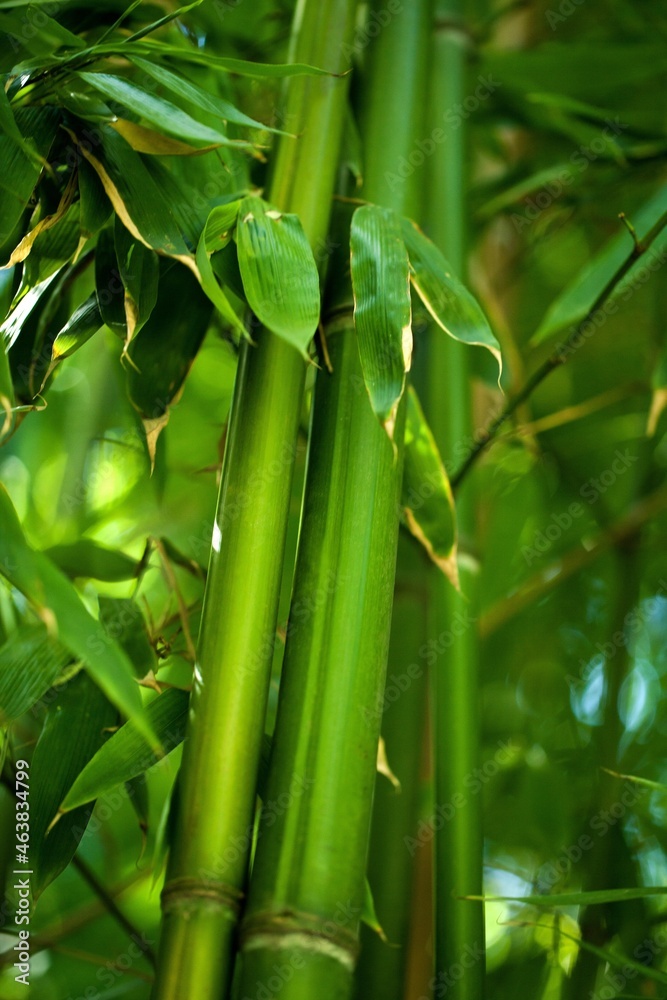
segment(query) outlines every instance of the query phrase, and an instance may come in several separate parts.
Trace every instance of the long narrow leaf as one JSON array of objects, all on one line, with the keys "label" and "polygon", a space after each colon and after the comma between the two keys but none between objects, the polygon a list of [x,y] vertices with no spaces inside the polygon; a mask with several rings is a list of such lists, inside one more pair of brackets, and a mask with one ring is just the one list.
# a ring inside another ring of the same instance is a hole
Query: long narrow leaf
[{"label": "long narrow leaf", "polygon": [[160,84],[172,94],[188,101],[201,110],[233,124],[266,131],[278,134],[287,134],[253,119],[222,98],[211,95],[181,75],[174,73],[158,63],[135,56],[131,58],[135,66]]},{"label": "long narrow leaf", "polygon": [[200,123],[177,106],[144,90],[127,80],[110,74],[83,72],[79,75],[84,81],[108,98],[117,101],[167,135],[196,146],[226,145],[239,147],[251,145],[238,140],[231,139],[222,132]]},{"label": "long narrow leaf", "polygon": [[25,539],[17,516],[6,490],[0,485],[0,518],[3,528],[0,538],[0,571],[30,602],[49,630],[83,662],[86,669],[112,703],[126,715],[134,720],[152,746],[159,746],[146,718],[130,663],[125,655],[87,611],[72,584],[45,554],[33,550]]},{"label": "long narrow leaf", "polygon": [[393,212],[375,205],[368,205],[355,210],[351,227],[351,273],[354,301],[354,316],[363,375],[373,409],[392,438],[397,408],[404,389],[406,373],[410,368],[412,353],[411,307],[409,260],[398,220]]}]

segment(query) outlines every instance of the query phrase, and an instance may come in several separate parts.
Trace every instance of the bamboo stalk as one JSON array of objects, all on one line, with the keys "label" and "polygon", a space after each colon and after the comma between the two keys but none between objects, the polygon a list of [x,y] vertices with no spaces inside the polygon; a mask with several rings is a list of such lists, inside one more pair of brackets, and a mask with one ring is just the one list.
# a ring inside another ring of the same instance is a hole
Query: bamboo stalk
[{"label": "bamboo stalk", "polygon": [[[469,626],[437,661],[431,671],[434,795],[436,808],[453,807],[451,819],[434,830],[434,971],[436,992],[445,989],[452,1000],[480,1000],[484,991],[484,909],[455,897],[482,893],[483,853],[481,796],[469,794],[467,780],[479,763],[479,643],[475,628]],[[429,336],[428,355],[429,384],[426,401],[427,414],[439,448],[447,461],[455,452],[457,443],[467,439],[473,427],[467,348],[432,329]],[[446,139],[434,151],[429,180],[430,236],[446,255],[455,271],[464,278],[466,233],[465,139],[464,128],[445,127]],[[431,109],[435,119],[449,121],[446,112],[465,100],[466,54],[462,0],[446,0],[438,5],[432,72]],[[433,576],[431,595],[431,635],[456,632],[451,626],[459,613],[475,618],[475,574],[465,565],[460,566],[461,596],[441,577]],[[468,547],[474,528],[474,502],[469,485],[456,499],[461,549]]]},{"label": "bamboo stalk", "polygon": [[[256,346],[242,346],[234,394],[204,604],[191,712],[181,774],[177,828],[162,899],[163,925],[154,1000],[185,1000],[225,996],[233,967],[232,942],[244,889],[253,822],[256,782],[276,624],[294,458],[306,366],[295,349],[261,329],[255,334]],[[290,80],[286,110],[288,126],[300,138],[280,140],[268,198],[281,209],[298,213],[313,248],[326,236],[345,107],[347,79],[302,77]],[[355,0],[300,0],[295,13],[291,59],[340,72],[346,68],[346,52],[353,30]]]},{"label": "bamboo stalk", "polygon": [[[363,384],[353,318],[347,308],[329,320],[325,333],[333,373],[323,366],[318,374],[314,397],[305,495],[294,591],[268,785],[267,800],[285,805],[262,819],[242,937],[241,996],[257,995],[260,984],[287,1000],[348,997],[357,955],[380,722],[389,632],[396,552],[404,408],[399,407],[393,446],[373,413]],[[423,0],[403,6],[384,24],[372,47],[368,80],[362,96],[361,132],[365,152],[363,197],[401,210],[406,189],[388,177],[411,151],[413,116],[422,97],[415,86],[426,51],[429,2]]]}]

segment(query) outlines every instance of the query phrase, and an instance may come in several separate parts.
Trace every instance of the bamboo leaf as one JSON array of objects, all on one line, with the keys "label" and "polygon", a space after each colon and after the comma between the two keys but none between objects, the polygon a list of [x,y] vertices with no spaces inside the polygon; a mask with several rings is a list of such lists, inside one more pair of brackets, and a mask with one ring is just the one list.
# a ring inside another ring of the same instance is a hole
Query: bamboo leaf
[{"label": "bamboo leaf", "polygon": [[41,172],[41,163],[48,154],[56,134],[60,117],[58,110],[51,107],[36,107],[17,110],[15,118],[18,127],[26,142],[35,149],[36,156],[29,156],[8,134],[0,134],[0,162],[2,166],[0,177],[0,245],[4,244],[11,236],[23,213]]},{"label": "bamboo leaf", "polygon": [[84,674],[78,674],[63,687],[48,712],[46,721],[34,753],[30,769],[31,789],[31,857],[35,871],[32,884],[34,895],[39,895],[61,872],[70,862],[85,831],[92,809],[92,805],[73,812],[49,828],[56,817],[59,805],[82,769],[105,741],[105,730],[113,726],[116,720],[116,711],[96,685]]},{"label": "bamboo leaf", "polygon": [[[210,259],[210,254],[206,247],[208,242],[216,243],[215,233],[219,233],[219,227],[214,221],[212,227],[213,236],[209,236],[209,224],[207,223],[200,237],[196,254],[196,262],[202,289],[210,300],[220,313],[241,336],[247,336],[246,329],[217,281]],[[222,232],[217,236],[217,240],[224,239],[223,247],[228,244],[231,237],[231,231],[223,237]],[[227,213],[224,218],[229,218]],[[228,206],[222,206],[224,210]]]},{"label": "bamboo leaf", "polygon": [[215,146],[195,147],[123,118],[118,118],[110,123],[110,126],[121,135],[130,146],[137,152],[155,156],[189,156],[200,155],[217,147]]},{"label": "bamboo leaf", "polygon": [[112,582],[135,579],[139,565],[136,561],[121,551],[109,549],[90,539],[81,538],[74,543],[57,545],[45,550],[45,554],[69,577],[74,579],[80,577]]},{"label": "bamboo leaf", "polygon": [[429,557],[458,589],[456,512],[450,484],[433,436],[424,415],[416,392],[410,386],[408,395],[405,436],[405,451],[402,490],[402,503],[408,529],[425,549]]},{"label": "bamboo leaf", "polygon": [[[73,33],[44,11],[39,11],[39,18],[32,17],[27,26],[30,30],[26,31],[26,21],[17,15],[3,13],[0,27],[2,31],[14,36],[21,45],[27,45],[31,51],[52,53],[63,47],[79,50],[86,48],[86,42],[79,36]],[[29,6],[36,7],[34,0]]]},{"label": "bamboo leaf", "polygon": [[96,294],[92,294],[77,308],[63,328],[59,331],[52,345],[52,364],[56,363],[73,354],[89,340],[104,325]]},{"label": "bamboo leaf", "polygon": [[146,431],[150,458],[153,463],[157,437],[168,421],[170,405],[177,397],[206,333],[212,315],[212,305],[190,270],[172,261],[161,262],[157,303],[148,321],[133,341],[129,351],[132,364],[127,373],[128,387],[131,402],[140,414]]},{"label": "bamboo leaf", "polygon": [[383,942],[388,943],[388,940],[376,914],[375,905],[371,888],[367,877],[364,882],[364,893],[363,906],[360,919],[363,922],[380,937]]},{"label": "bamboo leaf", "polygon": [[411,279],[413,286],[433,319],[450,337],[463,343],[487,348],[498,362],[500,376],[502,361],[499,345],[477,301],[453,273],[448,263],[435,245],[431,243],[416,225],[406,219],[402,219],[402,230],[410,261]]},{"label": "bamboo leaf", "polygon": [[72,659],[71,653],[50,635],[45,626],[24,624],[14,631],[0,648],[0,724],[4,725],[19,717],[36,703],[55,682],[65,667]]},{"label": "bamboo leaf", "polygon": [[138,48],[128,40],[127,48],[123,50],[126,55],[152,55],[159,54],[176,60],[192,62],[236,74],[253,77],[282,78],[296,76],[338,76],[329,71],[303,63],[280,64],[255,62],[232,57],[216,56],[202,50],[189,49],[165,43],[147,49],[146,47]]},{"label": "bamboo leaf", "polygon": [[[99,750],[80,773],[62,802],[61,811],[68,812],[94,799],[119,784],[130,780],[143,773],[161,759],[150,747],[132,721],[123,725]],[[189,693],[173,687],[160,694],[147,706],[146,714],[167,754],[184,739],[189,703]]]},{"label": "bamboo leaf", "polygon": [[213,115],[222,120],[238,125],[284,135],[288,134],[257,121],[242,112],[229,102],[220,97],[212,95],[179,74],[174,73],[158,63],[134,56],[131,61],[147,75],[158,82],[168,91],[174,95],[189,102],[200,110]]},{"label": "bamboo leaf", "polygon": [[250,195],[241,204],[236,232],[239,266],[246,298],[257,318],[270,330],[297,348],[304,357],[319,321],[320,305],[319,277],[312,252],[297,216],[276,212],[261,199]]},{"label": "bamboo leaf", "polygon": [[471,896],[466,899],[488,902],[504,901],[517,902],[542,908],[549,908],[555,906],[582,906],[606,904],[646,898],[653,896],[667,895],[667,887],[632,887],[632,888],[568,892],[562,893],[529,895],[521,897],[513,896]]},{"label": "bamboo leaf", "polygon": [[85,145],[80,146],[81,151],[98,175],[107,194],[117,214],[130,233],[147,246],[182,260],[192,266],[192,254],[174,217],[170,206],[165,200],[140,157],[114,129],[102,124],[97,133],[99,144],[93,152]]},{"label": "bamboo leaf", "polygon": [[107,197],[103,186],[97,174],[86,160],[82,158],[78,164],[78,176],[81,230],[84,236],[90,237],[99,232],[109,219],[112,211],[112,205]]},{"label": "bamboo leaf", "polygon": [[95,293],[100,313],[105,324],[115,332],[125,337],[126,331],[126,324],[124,304],[124,290],[120,276],[116,254],[113,230],[109,227],[102,230],[98,236],[95,252],[95,279],[96,289]]},{"label": "bamboo leaf", "polygon": [[205,250],[210,254],[222,249],[230,243],[237,223],[238,214],[243,201],[235,200],[226,204],[215,206],[208,216],[204,231]]},{"label": "bamboo leaf", "polygon": [[24,264],[21,287],[21,291],[35,287],[60,269],[74,257],[80,244],[80,203],[75,203],[51,226],[39,232],[36,236]]},{"label": "bamboo leaf", "polygon": [[124,289],[124,306],[127,331],[124,350],[126,351],[129,344],[150,317],[157,301],[159,274],[159,264],[157,254],[131,235],[125,226],[116,218],[114,242],[115,242],[116,256]]},{"label": "bamboo leaf", "polygon": [[[543,342],[564,328],[574,327],[588,315],[597,298],[632,250],[632,238],[623,227],[619,227],[618,235],[604,245],[589,261],[551,305],[530,343],[535,346]],[[667,231],[663,230],[657,237],[646,254],[642,256],[618,284],[607,301],[612,302],[621,298],[626,299],[632,294],[633,282],[638,269],[648,266],[654,269],[662,263],[667,246]],[[631,220],[640,241],[667,210],[667,189],[663,186],[639,209],[632,216]]]},{"label": "bamboo leaf", "polygon": [[53,636],[58,638],[76,657],[82,660],[91,677],[113,704],[129,717],[133,718],[150,743],[155,746],[154,735],[145,717],[138,688],[134,680],[131,666],[125,655],[104,632],[100,624],[89,614],[71,583],[45,554],[32,549],[24,537],[18,518],[5,489],[0,486],[0,512],[4,529],[0,537],[0,573],[28,599]]},{"label": "bamboo leaf", "polygon": [[363,375],[373,409],[392,439],[397,408],[404,390],[406,372],[410,369],[412,353],[410,278],[408,256],[397,217],[389,210],[373,205],[366,205],[356,210],[352,219],[350,244],[351,250],[351,273],[354,301],[354,316]]},{"label": "bamboo leaf", "polygon": [[251,144],[238,140],[230,139],[222,131],[212,128],[197,121],[176,105],[144,90],[127,80],[110,74],[83,72],[78,75],[90,86],[96,89],[106,97],[118,102],[168,136],[195,146],[233,146],[239,148],[250,148]]}]

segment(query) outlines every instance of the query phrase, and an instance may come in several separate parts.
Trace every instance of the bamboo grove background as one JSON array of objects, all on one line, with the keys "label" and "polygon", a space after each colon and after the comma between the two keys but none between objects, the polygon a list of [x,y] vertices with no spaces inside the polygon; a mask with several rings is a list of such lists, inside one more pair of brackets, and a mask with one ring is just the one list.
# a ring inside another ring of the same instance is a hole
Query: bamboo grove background
[{"label": "bamboo grove background", "polygon": [[663,2],[432,0],[298,0],[102,3],[0,2],[0,292],[4,349],[0,357],[0,720],[3,724],[0,863],[6,888],[0,924],[0,998],[26,996],[14,965],[23,904],[16,888],[18,787],[30,777],[30,995],[40,1000],[236,998],[559,998],[664,997],[667,986],[665,696],[667,616],[664,285],[667,7]]}]

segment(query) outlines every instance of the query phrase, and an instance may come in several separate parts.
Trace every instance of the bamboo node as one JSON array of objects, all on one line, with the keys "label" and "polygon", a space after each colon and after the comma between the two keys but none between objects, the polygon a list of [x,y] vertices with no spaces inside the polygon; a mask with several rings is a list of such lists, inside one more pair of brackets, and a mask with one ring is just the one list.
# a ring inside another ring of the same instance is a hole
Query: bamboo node
[{"label": "bamboo node", "polygon": [[164,914],[180,911],[184,911],[204,900],[217,909],[232,910],[235,915],[239,915],[244,894],[235,887],[229,884],[208,879],[201,879],[186,877],[179,877],[171,880],[165,884],[161,894],[162,910]]},{"label": "bamboo node", "polygon": [[332,920],[328,921],[314,914],[292,910],[257,913],[244,922],[241,929],[241,944],[243,952],[265,948],[296,948],[328,955],[350,969],[354,969],[359,951],[358,937],[356,933]]}]

